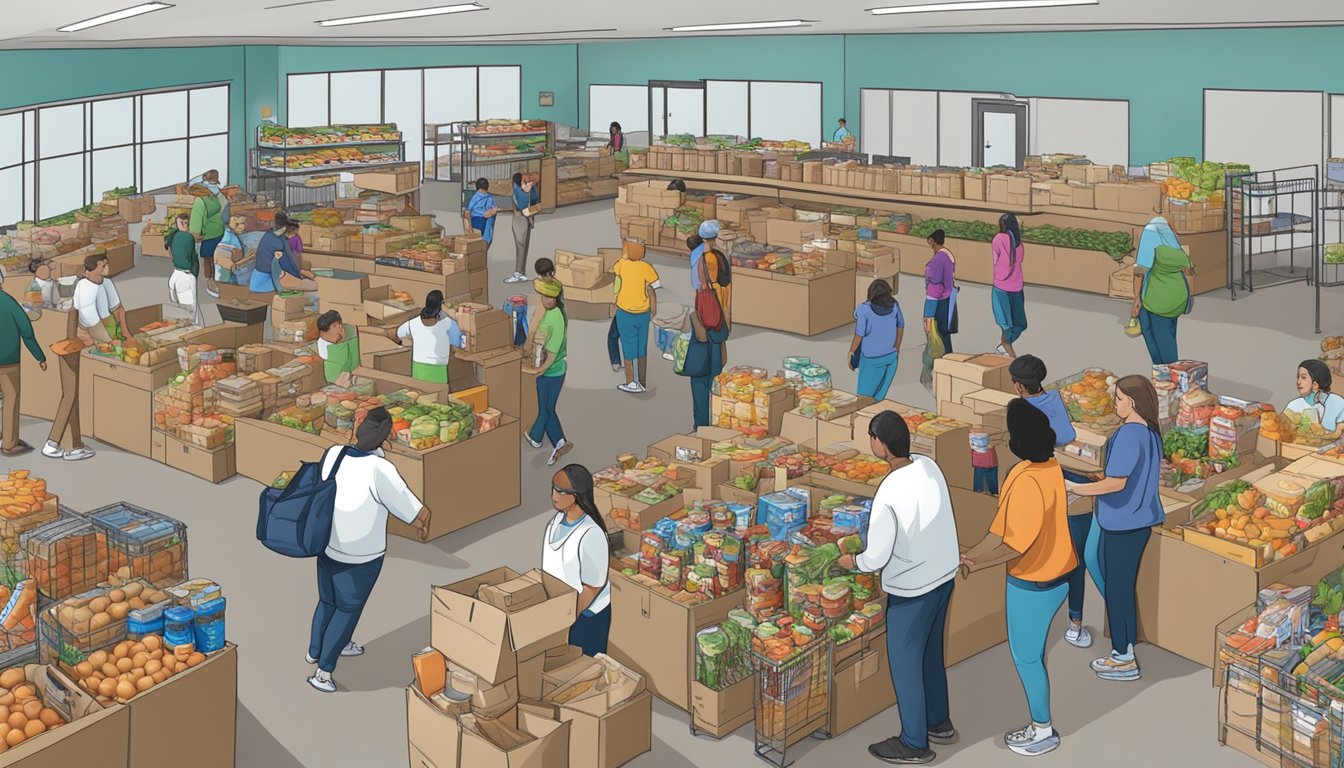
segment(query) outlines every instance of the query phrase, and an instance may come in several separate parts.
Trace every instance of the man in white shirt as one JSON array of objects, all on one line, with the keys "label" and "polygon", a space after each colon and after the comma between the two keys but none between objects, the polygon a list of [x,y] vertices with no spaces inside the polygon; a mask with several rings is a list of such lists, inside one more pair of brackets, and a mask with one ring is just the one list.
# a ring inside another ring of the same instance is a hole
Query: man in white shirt
[{"label": "man in white shirt", "polygon": [[[83,347],[109,342],[116,338],[124,339],[128,346],[135,346],[126,324],[125,311],[112,280],[108,275],[110,264],[106,254],[91,254],[84,259],[84,276],[76,283],[67,322],[67,339],[76,341]],[[79,352],[59,356],[62,396],[43,455],[49,458],[73,461],[91,458],[95,452],[83,445],[79,421]],[[72,447],[67,451],[60,443],[68,430]]]},{"label": "man in white shirt", "polygon": [[888,594],[886,621],[889,662],[902,726],[900,735],[869,746],[870,755],[892,764],[928,764],[936,757],[928,743],[953,744],[958,735],[951,721],[943,650],[947,611],[960,561],[960,550],[947,483],[936,463],[928,457],[910,454],[910,429],[897,413],[886,410],[875,417],[868,428],[872,452],[892,467],[873,500],[866,550],[856,556],[847,554],[839,560],[840,567],[867,572],[881,571],[882,589]]},{"label": "man in white shirt", "polygon": [[381,446],[392,436],[392,418],[384,407],[371,410],[358,427],[355,445],[329,449],[323,459],[323,477],[329,477],[344,450],[345,455],[336,474],[337,486],[332,531],[327,550],[317,558],[319,601],[313,620],[307,661],[318,666],[308,681],[313,688],[328,694],[337,690],[332,674],[339,658],[363,655],[364,649],[352,641],[353,633],[382,568],[386,547],[386,530],[388,513],[416,528],[421,540],[427,540],[431,513],[411,491],[392,463],[384,458]]}]

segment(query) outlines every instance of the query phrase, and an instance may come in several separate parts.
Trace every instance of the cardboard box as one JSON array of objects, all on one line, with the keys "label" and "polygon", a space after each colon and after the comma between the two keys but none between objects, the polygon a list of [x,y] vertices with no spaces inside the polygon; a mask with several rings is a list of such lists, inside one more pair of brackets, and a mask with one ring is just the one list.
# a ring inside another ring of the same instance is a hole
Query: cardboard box
[{"label": "cardboard box", "polygon": [[595,768],[616,768],[651,750],[652,697],[641,681],[636,688],[638,692],[626,700],[598,714],[581,708],[564,705],[551,705],[552,718],[571,725],[568,760],[571,767],[588,766]]},{"label": "cardboard box", "polygon": [[690,685],[694,678],[694,635],[699,630],[725,620],[729,610],[742,604],[743,594],[739,589],[717,599],[690,605],[652,591],[633,578],[614,569],[610,571],[612,624],[609,640],[609,655],[642,675],[653,694],[683,711],[690,711]]},{"label": "cardboard box", "polygon": [[755,714],[754,703],[755,690],[759,685],[758,674],[753,674],[719,692],[693,680],[691,686],[692,732],[705,732],[716,738],[721,738],[752,722]]},{"label": "cardboard box", "polygon": [[728,482],[730,466],[728,462],[713,457],[711,453],[712,441],[701,437],[686,435],[675,435],[648,446],[647,457],[660,459],[671,465],[676,465],[676,473],[679,481],[684,473],[694,480],[693,487],[706,490],[711,490],[721,483]]},{"label": "cardboard box", "polygon": [[222,447],[211,449],[204,448],[170,435],[163,435],[164,455],[164,463],[213,483],[218,483],[236,474],[235,446],[231,443]]},{"label": "cardboard box", "polygon": [[58,728],[38,735],[15,747],[10,747],[0,758],[0,766],[20,768],[67,768],[74,766],[93,768],[128,768],[127,749],[130,727],[130,711],[124,705],[114,703],[106,709],[68,677],[53,666],[30,664],[24,666],[27,681],[37,688],[38,695],[45,705],[57,711],[68,722]]},{"label": "cardboard box", "polygon": [[[973,484],[969,439],[970,425],[946,432],[936,437],[931,437],[912,431],[911,446],[912,452],[928,456],[936,461],[943,473],[949,488],[971,488]],[[882,411],[893,411],[899,414],[925,411],[921,409],[887,400],[865,407],[855,414],[852,433],[863,451],[867,451],[868,428],[873,418]]]},{"label": "cardboard box", "polygon": [[385,303],[392,300],[392,287],[388,285],[382,285],[377,287],[371,287],[362,292],[362,314],[387,325],[397,324],[411,318],[417,314],[417,308],[404,309],[396,305]]},{"label": "cardboard box", "polygon": [[465,724],[460,725],[459,761],[461,766],[472,768],[546,768],[567,766],[572,725],[551,719],[549,707],[524,704],[518,707],[514,716],[502,718],[508,724],[535,737],[533,740],[509,750],[501,749]]},{"label": "cardboard box", "polygon": [[[177,768],[182,754],[194,754],[193,762],[213,768],[233,768],[235,761],[237,690],[237,647],[229,643],[225,649],[209,655],[203,663],[173,677],[130,700],[126,705],[130,713],[128,764],[141,768]],[[173,723],[173,728],[164,728],[164,723]]]},{"label": "cardboard box", "polygon": [[456,717],[441,710],[413,685],[406,688],[407,706],[407,728],[411,765],[417,768],[456,768],[459,764],[459,752],[461,741],[461,731]]},{"label": "cardboard box", "polygon": [[413,167],[406,169],[400,169],[373,172],[373,171],[358,172],[354,174],[354,183],[357,188],[365,190],[377,191],[395,195],[404,194],[418,189],[420,185],[420,174],[419,169]]},{"label": "cardboard box", "polygon": [[[92,355],[86,350],[80,357],[80,404],[83,420],[84,435],[146,457],[150,457],[153,392],[167,384],[181,369],[175,355],[152,366],[133,365],[109,358]],[[137,326],[128,316],[128,323]]]},{"label": "cardboard box", "polygon": [[396,215],[387,220],[390,227],[396,230],[412,232],[422,232],[431,230],[434,226],[434,217],[430,215]]},{"label": "cardboard box", "polygon": [[546,588],[547,598],[542,604],[511,612],[501,610],[474,597],[482,585],[498,585],[515,579],[522,575],[504,566],[450,585],[433,587],[431,597],[431,644],[455,662],[472,671],[485,682],[496,683],[517,676],[517,659],[533,657],[539,651],[559,645],[576,617],[577,593],[563,582],[537,569],[528,573]]},{"label": "cardboard box", "polygon": [[271,299],[272,315],[275,320],[284,320],[303,315],[307,312],[308,300],[304,295],[290,296],[282,296],[277,294]]},{"label": "cardboard box", "polygon": [[868,634],[845,645],[861,646],[856,655],[834,664],[830,721],[827,730],[832,737],[842,734],[896,704],[887,653],[885,630],[875,634]]},{"label": "cardboard box", "polygon": [[518,578],[498,584],[490,584],[482,585],[479,590],[479,599],[494,607],[507,612],[512,612],[542,604],[548,599],[547,591],[541,583],[526,575]]},{"label": "cardboard box", "polygon": [[532,700],[539,700],[544,696],[545,675],[568,665],[582,657],[582,650],[576,646],[560,645],[525,659],[518,659],[518,690],[521,698]]},{"label": "cardboard box", "polygon": [[733,323],[783,331],[804,336],[812,336],[853,323],[853,308],[849,306],[856,282],[856,271],[851,267],[833,271],[811,279],[751,270],[739,270],[734,274]]},{"label": "cardboard box", "polygon": [[337,272],[330,277],[319,275],[316,279],[318,288],[317,293],[321,301],[349,305],[362,305],[364,292],[370,288],[369,276],[351,272]]}]

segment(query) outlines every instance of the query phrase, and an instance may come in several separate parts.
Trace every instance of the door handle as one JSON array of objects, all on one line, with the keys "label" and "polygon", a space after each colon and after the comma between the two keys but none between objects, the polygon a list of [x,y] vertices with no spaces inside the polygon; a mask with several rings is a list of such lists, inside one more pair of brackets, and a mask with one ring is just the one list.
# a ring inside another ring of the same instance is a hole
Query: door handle
[{"label": "door handle", "polygon": [[985,148],[992,148],[992,145],[986,143]]}]

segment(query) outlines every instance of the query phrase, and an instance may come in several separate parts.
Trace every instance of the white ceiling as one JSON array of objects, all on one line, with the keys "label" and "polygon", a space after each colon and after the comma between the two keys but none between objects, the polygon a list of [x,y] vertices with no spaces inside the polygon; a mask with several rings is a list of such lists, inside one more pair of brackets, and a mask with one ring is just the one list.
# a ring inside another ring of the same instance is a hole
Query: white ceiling
[{"label": "white ceiling", "polygon": [[814,20],[811,26],[772,34],[798,34],[1095,29],[1116,28],[1316,25],[1344,24],[1344,4],[1337,0],[1294,0],[1269,4],[1263,0],[1101,0],[1100,5],[1003,11],[927,13],[873,16],[864,9],[885,5],[912,4],[925,0],[855,0],[822,3],[815,0],[772,0],[758,4],[707,0],[478,0],[490,10],[426,18],[327,28],[316,25],[318,20],[446,5],[462,0],[176,0],[176,7],[74,33],[59,33],[56,28],[135,5],[141,0],[66,0],[59,2],[12,1],[6,4],[0,48],[217,45],[224,44],[335,44],[352,42],[429,43],[578,41],[587,40],[683,36],[664,29],[675,26],[791,19]]}]

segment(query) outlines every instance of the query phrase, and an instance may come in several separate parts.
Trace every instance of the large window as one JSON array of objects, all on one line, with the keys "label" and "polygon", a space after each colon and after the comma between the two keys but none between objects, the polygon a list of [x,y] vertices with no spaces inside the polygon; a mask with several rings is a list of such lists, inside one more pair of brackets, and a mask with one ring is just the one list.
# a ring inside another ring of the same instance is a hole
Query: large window
[{"label": "large window", "polygon": [[228,164],[229,85],[204,85],[199,87],[114,95],[95,99],[46,105],[0,113],[0,225],[47,218],[99,201],[106,190],[124,186],[149,191],[170,187],[215,168],[227,184]]},{"label": "large window", "polygon": [[294,74],[287,77],[287,123],[291,128],[334,124],[395,123],[404,136],[407,159],[420,158],[423,148],[423,124],[438,124],[491,119],[518,119],[521,114],[521,66],[508,65],[400,69]]}]

